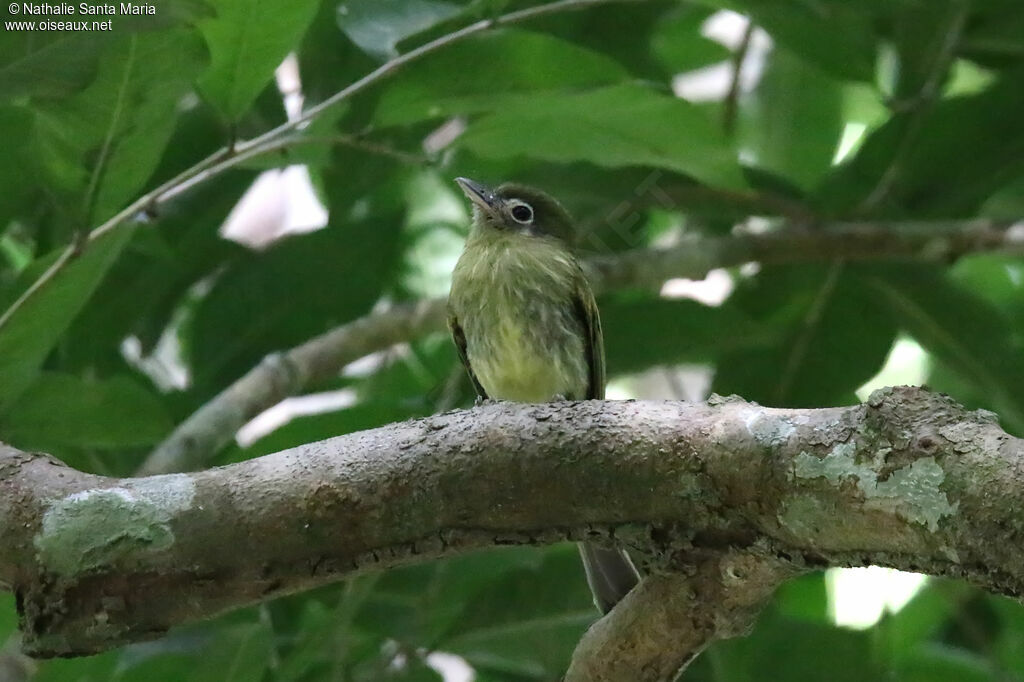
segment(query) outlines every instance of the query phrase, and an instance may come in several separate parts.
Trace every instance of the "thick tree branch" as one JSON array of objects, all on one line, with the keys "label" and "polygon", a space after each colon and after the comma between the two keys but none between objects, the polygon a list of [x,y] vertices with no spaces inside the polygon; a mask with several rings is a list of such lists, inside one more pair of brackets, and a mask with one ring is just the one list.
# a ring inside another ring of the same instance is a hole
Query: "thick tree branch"
[{"label": "thick tree branch", "polygon": [[[702,278],[711,269],[753,262],[768,264],[823,262],[838,258],[848,261],[896,259],[937,260],[978,252],[1024,253],[1024,230],[989,220],[945,222],[845,223],[757,235],[750,234],[722,237],[690,238],[672,249],[645,249],[593,260],[588,264],[592,283],[598,293],[627,288],[659,289],[665,280],[675,277]],[[246,422],[278,402],[316,382],[334,377],[343,366],[367,354],[444,329],[444,301],[433,300],[398,306],[351,322],[286,352],[270,356],[192,415],[153,451],[140,471],[146,475],[204,468]]]},{"label": "thick tree branch", "polygon": [[864,406],[807,410],[762,408],[739,400],[717,399],[706,405],[680,402],[600,402],[486,405],[336,438],[205,472],[117,480],[77,472],[46,456],[0,448],[0,582],[17,592],[26,650],[37,655],[86,653],[161,634],[171,626],[357,573],[495,544],[540,544],[566,540],[615,541],[632,549],[650,573],[685,571],[717,552],[753,551],[804,570],[832,565],[880,564],[929,573],[965,577],[990,590],[1018,596],[1024,589],[1024,442],[1001,431],[991,413],[965,411],[947,398],[911,388],[877,391]]},{"label": "thick tree branch", "polygon": [[576,648],[565,682],[671,682],[713,641],[746,634],[763,606],[779,584],[799,572],[792,562],[779,559],[770,552],[758,552],[755,548],[711,553],[706,558],[696,559],[693,569],[686,573],[658,574],[648,577],[605,617],[590,628]]}]

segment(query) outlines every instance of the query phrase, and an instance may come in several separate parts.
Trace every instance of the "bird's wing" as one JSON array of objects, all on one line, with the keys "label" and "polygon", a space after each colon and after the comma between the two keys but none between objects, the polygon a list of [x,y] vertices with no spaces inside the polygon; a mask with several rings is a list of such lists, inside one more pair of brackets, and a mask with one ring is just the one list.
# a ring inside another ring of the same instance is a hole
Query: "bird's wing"
[{"label": "bird's wing", "polygon": [[457,318],[454,314],[449,313],[447,321],[453,340],[458,352],[459,357],[467,372],[477,394],[484,399],[489,397],[477,378],[469,361],[467,354],[467,344],[464,332],[458,322]]},{"label": "bird's wing", "polygon": [[[580,547],[587,579],[597,607],[605,615],[640,582],[640,575],[627,553],[621,548],[600,547],[584,541]],[[578,316],[584,330],[585,346],[590,373],[587,399],[603,399],[605,390],[605,363],[602,331],[598,309],[591,289],[581,270],[574,288],[574,301]]]},{"label": "bird's wing", "polygon": [[602,330],[599,313],[594,296],[582,270],[580,270],[577,275],[573,293],[575,310],[584,332],[585,349],[589,370],[589,383],[585,399],[603,399],[605,394],[605,359]]}]

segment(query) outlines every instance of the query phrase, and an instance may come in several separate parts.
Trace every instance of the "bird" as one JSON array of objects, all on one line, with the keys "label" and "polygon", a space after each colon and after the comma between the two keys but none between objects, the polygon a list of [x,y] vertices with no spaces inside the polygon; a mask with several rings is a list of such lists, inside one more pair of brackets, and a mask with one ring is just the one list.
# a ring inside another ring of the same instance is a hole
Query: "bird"
[{"label": "bird", "polygon": [[[454,269],[448,303],[448,324],[455,347],[480,400],[499,400],[532,403],[605,398],[605,362],[601,324],[596,301],[583,270],[572,249],[576,232],[572,218],[559,202],[539,189],[512,182],[492,188],[461,176],[455,180],[472,204],[472,223],[466,244]],[[638,582],[641,576],[628,556],[622,549],[601,547],[585,542],[579,544],[586,576],[598,610],[607,614]]]}]

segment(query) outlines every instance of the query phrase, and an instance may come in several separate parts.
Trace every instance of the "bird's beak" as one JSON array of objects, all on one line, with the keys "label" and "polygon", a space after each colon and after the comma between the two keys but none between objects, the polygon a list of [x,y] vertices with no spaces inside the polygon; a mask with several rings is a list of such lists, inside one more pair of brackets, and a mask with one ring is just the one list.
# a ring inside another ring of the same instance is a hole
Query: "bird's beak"
[{"label": "bird's beak", "polygon": [[465,177],[458,177],[455,180],[468,198],[475,204],[484,210],[490,213],[495,213],[498,208],[498,204],[499,200],[492,190],[487,187]]}]

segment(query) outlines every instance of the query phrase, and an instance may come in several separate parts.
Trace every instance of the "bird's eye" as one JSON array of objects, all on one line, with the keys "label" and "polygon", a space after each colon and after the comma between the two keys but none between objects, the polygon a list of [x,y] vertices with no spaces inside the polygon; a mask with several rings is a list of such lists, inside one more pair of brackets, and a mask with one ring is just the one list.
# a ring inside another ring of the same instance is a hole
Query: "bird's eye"
[{"label": "bird's eye", "polygon": [[520,202],[513,206],[510,212],[513,219],[522,224],[528,224],[533,221],[534,215],[533,210],[528,204]]}]

